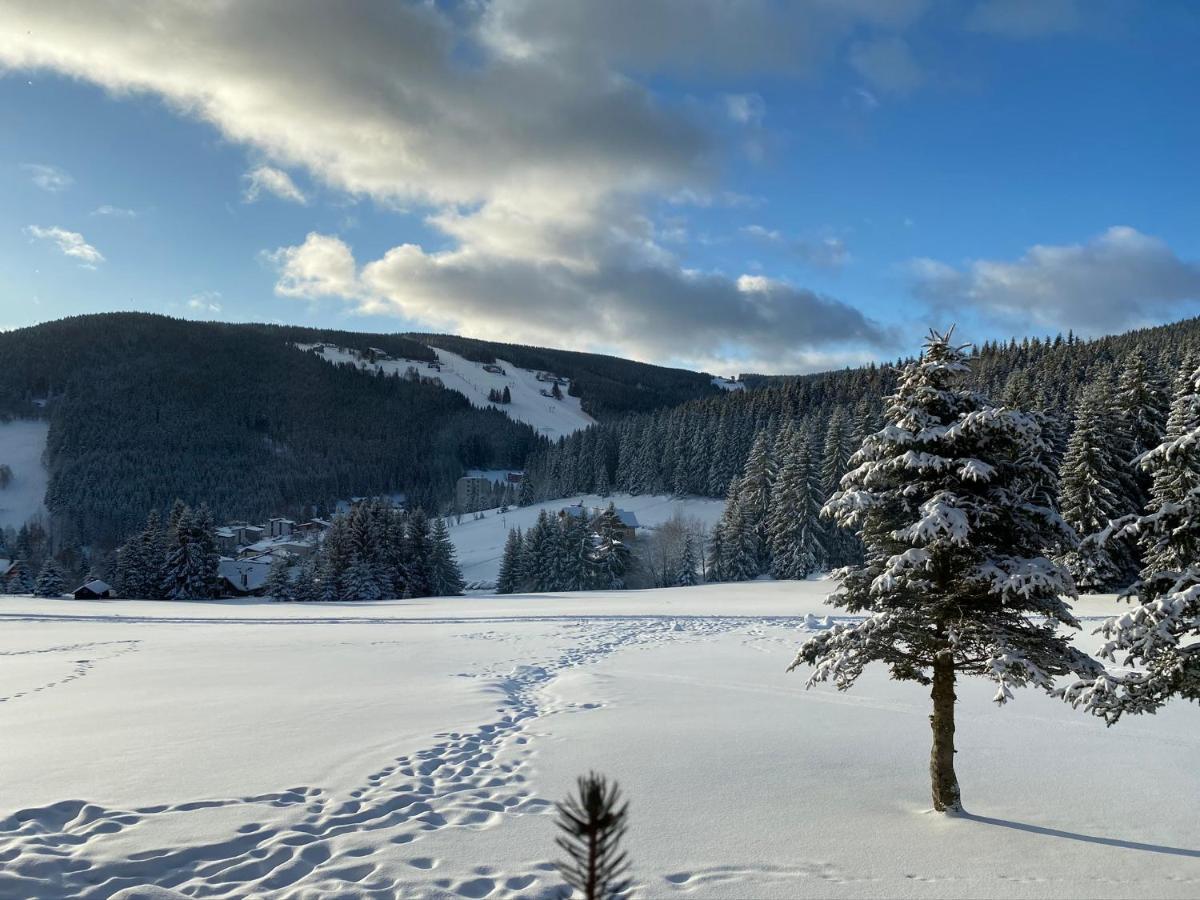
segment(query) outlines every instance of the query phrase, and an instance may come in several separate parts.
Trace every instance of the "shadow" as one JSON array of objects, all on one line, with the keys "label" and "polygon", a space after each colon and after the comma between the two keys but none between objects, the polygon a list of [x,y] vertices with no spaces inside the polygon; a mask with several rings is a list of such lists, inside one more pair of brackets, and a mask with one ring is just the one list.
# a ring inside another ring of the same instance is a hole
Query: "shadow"
[{"label": "shadow", "polygon": [[1194,858],[1200,858],[1200,850],[1181,848],[1078,833],[1047,827],[961,812],[955,817],[984,824],[1053,837],[1139,851]]}]

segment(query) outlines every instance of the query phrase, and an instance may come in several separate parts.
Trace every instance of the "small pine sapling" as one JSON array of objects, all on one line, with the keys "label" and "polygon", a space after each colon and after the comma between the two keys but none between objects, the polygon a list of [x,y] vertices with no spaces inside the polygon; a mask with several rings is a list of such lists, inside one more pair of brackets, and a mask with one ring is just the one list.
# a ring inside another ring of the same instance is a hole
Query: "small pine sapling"
[{"label": "small pine sapling", "polygon": [[611,900],[625,896],[631,885],[628,875],[630,868],[628,854],[620,846],[627,829],[628,803],[623,801],[617,784],[594,772],[577,780],[577,794],[556,805],[558,813],[557,825],[562,832],[555,842],[567,855],[567,859],[558,863],[560,873],[567,884],[587,900]]}]

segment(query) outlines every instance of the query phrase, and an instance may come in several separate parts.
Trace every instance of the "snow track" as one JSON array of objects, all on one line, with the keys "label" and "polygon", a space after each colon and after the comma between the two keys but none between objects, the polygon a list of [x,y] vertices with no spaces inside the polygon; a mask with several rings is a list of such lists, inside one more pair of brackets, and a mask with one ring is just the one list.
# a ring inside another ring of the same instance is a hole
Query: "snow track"
[{"label": "snow track", "polygon": [[[552,815],[554,798],[538,795],[533,770],[542,728],[551,716],[600,706],[565,702],[546,691],[560,676],[623,651],[703,639],[743,629],[758,640],[770,629],[796,629],[803,620],[789,617],[647,616],[527,616],[514,621],[552,628],[561,649],[547,657],[517,665],[492,665],[465,676],[500,698],[493,718],[470,730],[436,733],[428,747],[388,759],[346,792],[306,784],[255,795],[203,799],[122,809],[77,799],[17,811],[0,821],[0,896],[103,898],[148,884],[193,897],[286,897],[344,895],[367,897],[561,897],[563,890],[550,856],[510,868],[478,866],[453,878],[437,877],[441,858],[419,852],[419,843],[446,829],[478,831],[500,828],[520,817]],[[513,623],[514,619],[374,619],[374,625]],[[58,646],[24,653],[68,653],[111,646],[120,654],[136,648],[137,640]],[[224,621],[202,618],[133,620],[140,625],[186,624],[201,627]],[[701,872],[667,883],[676,889],[723,875]],[[325,617],[304,622],[327,627],[362,623],[356,618]],[[180,845],[162,838],[179,833],[214,836]],[[294,620],[263,618],[241,620],[250,625],[295,624]],[[484,631],[459,636],[488,641],[499,635]],[[121,857],[122,846],[141,847]]]}]

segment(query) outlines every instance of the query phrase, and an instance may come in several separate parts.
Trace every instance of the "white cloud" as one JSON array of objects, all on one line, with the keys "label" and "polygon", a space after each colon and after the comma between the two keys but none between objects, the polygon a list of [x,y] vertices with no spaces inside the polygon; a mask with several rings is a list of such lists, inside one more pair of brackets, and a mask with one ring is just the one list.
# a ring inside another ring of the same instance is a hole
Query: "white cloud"
[{"label": "white cloud", "polygon": [[[734,206],[743,201],[715,185],[721,148],[696,106],[667,104],[631,73],[805,72],[833,60],[862,26],[898,30],[922,14],[927,0],[820,0],[786,5],[769,0],[652,0],[623,4],[566,4],[553,0],[496,0],[488,4],[366,2],[361,4],[270,2],[205,4],[124,0],[9,0],[0,37],[0,67],[51,71],[98,84],[115,93],[144,92],[163,97],[178,113],[205,121],[263,163],[250,174],[248,195],[271,191],[294,201],[303,195],[285,172],[302,169],[320,184],[393,207],[421,210],[447,250],[405,244],[360,268],[340,239],[318,234],[271,257],[280,270],[280,294],[345,296],[359,308],[421,316],[475,333],[498,328],[515,339],[589,343],[596,328],[616,347],[658,347],[692,331],[697,346],[742,342],[784,353],[821,342],[882,341],[880,329],[846,304],[784,285],[748,299],[726,275],[699,276],[682,268],[646,210],[653,201],[687,197]],[[728,109],[750,121],[762,110],[747,98]],[[656,340],[642,335],[650,326],[672,336]]]},{"label": "white cloud", "polygon": [[795,367],[799,360],[835,344],[844,348],[890,346],[891,333],[841,302],[761,275],[726,276],[685,270],[672,260],[638,255],[636,245],[598,257],[589,264],[495,255],[473,249],[428,253],[414,243],[396,246],[378,259],[358,267],[350,247],[337,237],[311,233],[302,245],[281,248],[268,256],[280,270],[276,290],[281,295],[309,299],[339,297],[359,313],[399,315],[441,328],[460,329],[469,324],[472,333],[496,339],[521,339],[591,350],[614,346],[642,360],[710,360],[730,353],[731,342],[739,342],[742,352],[776,360],[775,370]]},{"label": "white cloud", "polygon": [[26,232],[34,238],[53,242],[61,253],[67,256],[81,260],[81,264],[87,268],[95,268],[96,264],[104,262],[105,258],[98,250],[87,242],[80,233],[66,230],[56,226],[46,227],[31,225],[26,228]]},{"label": "white cloud", "polygon": [[893,35],[868,41],[857,42],[850,48],[850,64],[872,86],[878,90],[901,95],[909,94],[926,80],[922,69],[913,57],[907,42],[901,37]]},{"label": "white cloud", "polygon": [[974,260],[959,268],[931,259],[918,259],[909,264],[916,294],[943,311],[968,308],[1006,322],[1029,323],[1090,333],[1143,325],[1164,314],[1175,314],[1200,302],[1200,264],[1180,259],[1163,240],[1124,226],[1115,226],[1083,244],[1033,246],[1017,261]]},{"label": "white cloud", "polygon": [[278,269],[279,276],[275,289],[278,294],[285,296],[314,299],[333,297],[352,298],[360,295],[356,262],[350,249],[340,238],[314,233],[308,233],[303,245],[281,248],[267,255],[268,260]]},{"label": "white cloud", "polygon": [[247,185],[244,192],[245,202],[256,202],[264,191],[282,199],[301,204],[307,203],[307,198],[285,171],[268,165],[259,165],[244,175]]},{"label": "white cloud", "polygon": [[138,214],[135,210],[106,204],[93,210],[91,215],[96,216],[103,216],[117,218],[135,218]]},{"label": "white cloud", "polygon": [[204,313],[218,314],[222,312],[221,293],[217,291],[204,291],[191,295],[185,305],[191,310]]},{"label": "white cloud", "polygon": [[38,187],[48,192],[55,193],[64,191],[73,184],[74,180],[70,174],[61,169],[51,165],[35,163],[26,163],[20,167],[28,174],[31,181]]}]

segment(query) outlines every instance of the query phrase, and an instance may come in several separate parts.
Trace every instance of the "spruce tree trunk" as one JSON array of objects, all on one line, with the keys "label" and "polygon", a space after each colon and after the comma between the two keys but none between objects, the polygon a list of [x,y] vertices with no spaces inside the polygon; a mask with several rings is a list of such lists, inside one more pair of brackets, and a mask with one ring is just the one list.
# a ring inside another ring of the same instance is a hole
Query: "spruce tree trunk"
[{"label": "spruce tree trunk", "polygon": [[953,660],[949,653],[939,654],[934,663],[932,689],[933,713],[930,717],[933,735],[930,768],[934,809],[940,812],[957,812],[961,810],[959,786],[954,768],[954,736],[955,674]]}]

